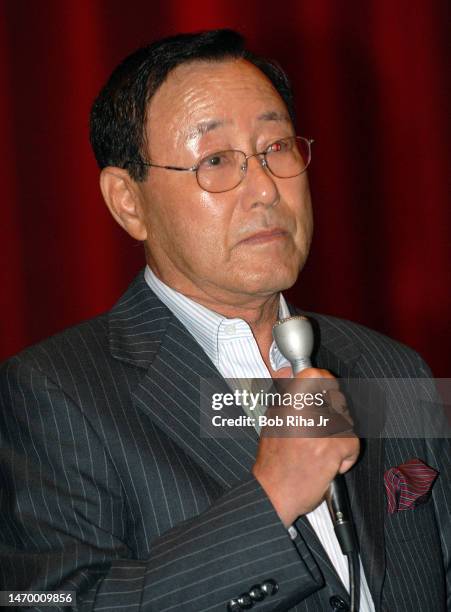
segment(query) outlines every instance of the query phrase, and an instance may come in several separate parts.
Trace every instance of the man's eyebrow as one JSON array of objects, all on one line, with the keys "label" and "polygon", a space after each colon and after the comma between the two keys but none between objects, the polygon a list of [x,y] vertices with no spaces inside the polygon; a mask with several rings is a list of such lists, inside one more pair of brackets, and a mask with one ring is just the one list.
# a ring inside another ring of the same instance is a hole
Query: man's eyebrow
[{"label": "man's eyebrow", "polygon": [[265,121],[274,121],[287,122],[291,122],[289,115],[285,113],[277,111],[266,111],[257,117],[258,120]]},{"label": "man's eyebrow", "polygon": [[215,129],[222,127],[232,122],[219,119],[211,119],[213,120],[203,121],[194,126],[191,126],[188,130],[188,140],[192,140],[203,136],[209,132]]},{"label": "man's eyebrow", "polygon": [[[191,126],[188,130],[187,140],[193,140],[203,136],[211,131],[231,123],[233,121],[218,119],[210,119],[212,120],[203,121],[194,126]],[[290,123],[291,120],[288,114],[277,111],[266,111],[257,117],[257,120],[262,121],[277,121]]]}]

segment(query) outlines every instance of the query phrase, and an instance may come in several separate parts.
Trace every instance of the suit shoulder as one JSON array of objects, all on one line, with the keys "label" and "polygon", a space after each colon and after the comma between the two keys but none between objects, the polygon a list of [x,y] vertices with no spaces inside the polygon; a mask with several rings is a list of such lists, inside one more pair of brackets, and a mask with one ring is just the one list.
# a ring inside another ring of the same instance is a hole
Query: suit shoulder
[{"label": "suit shoulder", "polygon": [[98,362],[102,355],[106,357],[108,353],[108,312],[70,327],[27,348],[6,360],[0,367],[3,372],[22,368],[36,370],[53,379],[66,371],[74,371],[81,365],[86,364],[91,360]]},{"label": "suit shoulder", "polygon": [[110,356],[109,345],[110,325],[111,317],[115,312],[129,309],[141,299],[141,294],[146,289],[143,270],[135,278],[115,305],[109,310],[97,316],[67,328],[33,345],[26,348],[16,355],[11,357],[2,364],[2,368],[17,363],[21,363],[45,369],[46,364],[83,361],[90,356],[95,355],[97,359],[102,356]]},{"label": "suit shoulder", "polygon": [[377,369],[385,376],[414,376],[419,377],[431,375],[429,368],[418,353],[410,347],[386,335],[355,322],[333,316],[315,313],[307,313],[314,323],[321,338],[321,342],[324,342],[329,349],[339,354],[340,352],[349,353],[353,351],[356,355],[360,355],[368,364],[377,364]]}]

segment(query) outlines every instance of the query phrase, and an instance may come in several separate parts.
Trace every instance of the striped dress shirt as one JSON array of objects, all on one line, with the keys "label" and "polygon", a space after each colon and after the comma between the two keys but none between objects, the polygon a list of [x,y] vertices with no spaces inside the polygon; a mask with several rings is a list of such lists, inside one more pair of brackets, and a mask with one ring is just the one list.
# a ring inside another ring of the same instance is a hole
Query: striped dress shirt
[{"label": "striped dress shirt", "polygon": [[[145,280],[152,290],[186,328],[202,348],[225,379],[233,379],[272,378],[262,358],[256,341],[250,327],[244,320],[237,318],[227,318],[205,307],[168,286],[157,277],[147,265],[145,272]],[[349,592],[349,573],[347,559],[342,553],[336,536],[326,502],[324,500],[316,509],[306,515],[341,580]],[[362,563],[360,563],[361,586],[360,591],[360,612],[374,612],[375,608],[367,583]],[[269,355],[271,366],[275,371],[290,365],[273,342]],[[284,296],[280,293],[279,318],[285,318],[291,315]],[[296,537],[296,527],[290,527],[290,537]]]}]

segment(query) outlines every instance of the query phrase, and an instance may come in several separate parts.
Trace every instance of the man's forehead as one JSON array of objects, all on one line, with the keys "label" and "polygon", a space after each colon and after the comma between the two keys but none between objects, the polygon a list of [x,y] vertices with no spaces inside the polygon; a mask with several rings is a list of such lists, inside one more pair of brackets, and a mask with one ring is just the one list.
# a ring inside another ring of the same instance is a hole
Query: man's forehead
[{"label": "man's forehead", "polygon": [[181,64],[172,70],[151,101],[148,116],[150,129],[158,130],[162,125],[171,126],[177,133],[177,141],[188,143],[198,141],[207,134],[219,132],[228,128],[233,129],[243,123],[255,125],[274,122],[292,125],[285,102],[268,77],[257,67],[248,61],[241,58],[221,61],[194,61]]}]

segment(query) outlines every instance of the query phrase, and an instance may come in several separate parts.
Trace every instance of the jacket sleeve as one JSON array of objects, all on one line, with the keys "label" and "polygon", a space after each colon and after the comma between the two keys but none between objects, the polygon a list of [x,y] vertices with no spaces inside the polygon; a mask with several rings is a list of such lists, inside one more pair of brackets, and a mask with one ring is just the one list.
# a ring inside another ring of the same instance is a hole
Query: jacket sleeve
[{"label": "jacket sleeve", "polygon": [[17,356],[2,367],[0,375],[0,588],[4,590],[76,591],[75,610],[145,610],[163,612],[225,611],[230,600],[269,580],[274,593],[253,604],[256,611],[287,610],[323,586],[323,578],[309,550],[301,541],[294,545],[264,491],[251,474],[236,486],[228,490],[203,513],[178,525],[151,542],[149,559],[134,559],[127,537],[131,519],[124,491],[109,452],[74,400],[41,371]]}]

